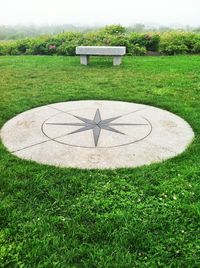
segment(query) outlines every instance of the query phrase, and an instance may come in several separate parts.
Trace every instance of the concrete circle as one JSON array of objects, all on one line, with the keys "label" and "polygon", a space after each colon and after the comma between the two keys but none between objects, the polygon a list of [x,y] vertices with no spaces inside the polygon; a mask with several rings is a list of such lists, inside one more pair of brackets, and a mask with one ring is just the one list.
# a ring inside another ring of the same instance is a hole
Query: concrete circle
[{"label": "concrete circle", "polygon": [[18,115],[7,122],[1,130],[0,134],[3,142],[9,151],[21,158],[35,161],[41,163],[64,167],[91,168],[111,168],[134,167],[161,161],[175,156],[184,151],[186,147],[190,144],[194,136],[192,129],[183,119],[167,111],[150,106],[133,103],[114,101],[97,101],[75,101],[52,104],[32,109]]}]

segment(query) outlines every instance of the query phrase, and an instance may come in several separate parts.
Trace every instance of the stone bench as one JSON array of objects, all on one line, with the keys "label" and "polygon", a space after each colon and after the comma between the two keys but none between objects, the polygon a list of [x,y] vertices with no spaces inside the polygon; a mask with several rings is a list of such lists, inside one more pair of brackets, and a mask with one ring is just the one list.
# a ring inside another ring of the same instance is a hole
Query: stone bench
[{"label": "stone bench", "polygon": [[122,61],[122,56],[126,54],[126,47],[119,46],[113,47],[115,46],[78,46],[80,47],[76,47],[76,54],[79,55],[80,55],[80,60],[81,64],[86,65],[89,63],[89,56],[113,56],[113,65],[120,65]]}]

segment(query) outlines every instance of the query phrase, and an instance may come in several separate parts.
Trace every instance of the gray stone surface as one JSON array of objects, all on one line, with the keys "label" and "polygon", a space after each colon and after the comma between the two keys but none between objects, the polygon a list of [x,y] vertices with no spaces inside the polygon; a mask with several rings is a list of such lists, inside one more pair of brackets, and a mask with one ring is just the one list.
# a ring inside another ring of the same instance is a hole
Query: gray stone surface
[{"label": "gray stone surface", "polygon": [[114,56],[113,61],[113,65],[116,66],[121,64],[122,62],[122,57],[120,56]]},{"label": "gray stone surface", "polygon": [[0,135],[3,142],[9,151],[21,158],[35,161],[40,163],[66,167],[91,168],[109,168],[134,167],[162,161],[180,154],[192,141],[194,134],[188,123],[181,118],[167,111],[150,106],[132,103],[113,101],[75,101],[52,104],[30,110],[18,115],[7,122],[0,131]]},{"label": "gray stone surface", "polygon": [[89,61],[89,56],[87,55],[81,55],[80,58],[80,63],[84,65],[88,65]]},{"label": "gray stone surface", "polygon": [[126,54],[126,47],[118,46],[117,47],[111,46],[78,46],[80,47],[76,47],[76,54],[79,55],[80,55],[80,63],[84,65],[88,65],[89,61],[89,56],[95,55],[98,56],[113,56],[113,66],[120,65],[122,61],[122,56]]},{"label": "gray stone surface", "polygon": [[79,55],[108,55],[112,56],[117,55],[117,56],[121,55],[121,56],[126,54],[126,47],[112,46],[78,46],[80,47],[76,47],[76,54]]}]

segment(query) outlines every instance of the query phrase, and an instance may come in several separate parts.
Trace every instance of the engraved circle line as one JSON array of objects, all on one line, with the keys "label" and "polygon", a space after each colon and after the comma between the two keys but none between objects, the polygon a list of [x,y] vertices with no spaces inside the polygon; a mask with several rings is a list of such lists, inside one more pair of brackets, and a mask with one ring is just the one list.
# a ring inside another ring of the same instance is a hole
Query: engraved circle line
[{"label": "engraved circle line", "polygon": [[[52,108],[60,112],[55,114],[56,115],[51,116],[44,121],[41,126],[41,130],[44,135],[51,141],[52,141],[65,145],[73,147],[84,148],[90,149],[101,148],[105,149],[106,148],[113,148],[125,146],[135,143],[136,143],[145,139],[152,133],[153,127],[150,121],[146,118],[142,116],[139,117],[141,117],[148,122],[149,126],[150,126],[150,130],[148,134],[144,137],[138,140],[131,142],[123,144],[112,146],[97,146],[99,147],[91,146],[83,146],[70,144],[59,141],[56,140],[56,139],[67,136],[69,134],[62,135],[58,137],[52,138],[47,135],[44,130],[44,125],[50,118],[54,117],[60,113],[65,113],[71,116],[75,116],[69,112],[60,110],[56,108],[52,107],[50,108]],[[123,114],[121,117],[123,117],[132,113],[136,113],[136,112],[149,108],[142,108],[131,112]],[[81,109],[82,108],[74,110],[76,109],[70,110],[72,111],[83,110]]]}]

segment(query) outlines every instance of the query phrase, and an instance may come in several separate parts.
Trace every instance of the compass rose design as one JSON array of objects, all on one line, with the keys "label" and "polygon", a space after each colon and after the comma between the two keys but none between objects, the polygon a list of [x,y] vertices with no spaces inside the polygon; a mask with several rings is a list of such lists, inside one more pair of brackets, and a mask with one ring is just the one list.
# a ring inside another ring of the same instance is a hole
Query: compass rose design
[{"label": "compass rose design", "polygon": [[44,123],[47,125],[74,126],[81,127],[76,130],[69,133],[66,135],[71,135],[77,133],[83,132],[85,131],[92,130],[93,134],[94,143],[95,147],[97,147],[101,132],[102,129],[108,131],[117,133],[121,135],[126,135],[126,134],[116,129],[115,127],[120,126],[145,126],[149,124],[145,123],[115,123],[114,121],[125,115],[122,115],[110,118],[104,119],[101,118],[100,110],[98,109],[97,109],[95,114],[93,120],[78,116],[71,114],[74,117],[78,119],[83,122],[77,123],[54,123],[48,122]]}]

